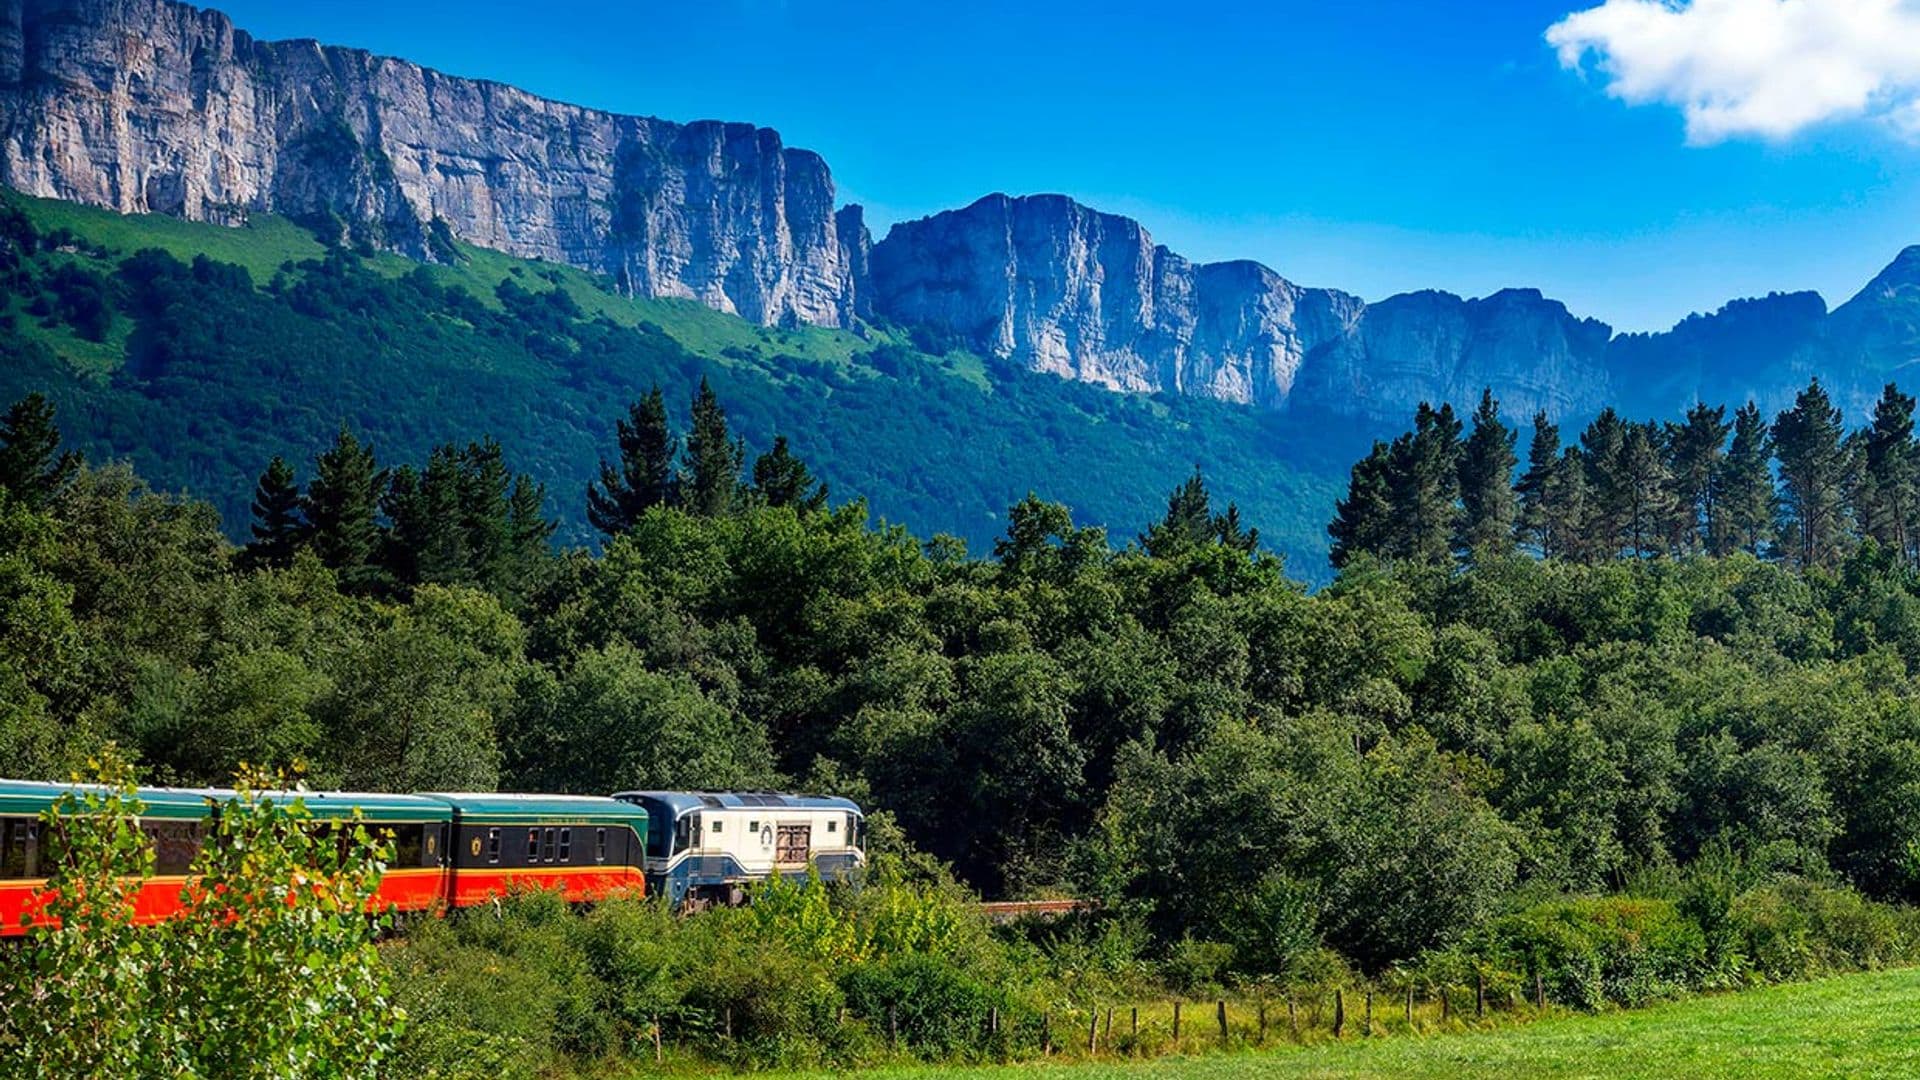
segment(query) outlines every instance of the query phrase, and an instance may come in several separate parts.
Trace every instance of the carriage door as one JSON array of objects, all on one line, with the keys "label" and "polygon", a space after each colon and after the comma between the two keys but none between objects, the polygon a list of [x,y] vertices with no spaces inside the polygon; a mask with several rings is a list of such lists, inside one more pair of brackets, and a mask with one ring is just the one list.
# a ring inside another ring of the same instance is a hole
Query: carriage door
[{"label": "carriage door", "polygon": [[785,865],[803,864],[807,861],[810,847],[810,825],[804,824],[786,825],[777,825],[776,840],[776,863]]}]

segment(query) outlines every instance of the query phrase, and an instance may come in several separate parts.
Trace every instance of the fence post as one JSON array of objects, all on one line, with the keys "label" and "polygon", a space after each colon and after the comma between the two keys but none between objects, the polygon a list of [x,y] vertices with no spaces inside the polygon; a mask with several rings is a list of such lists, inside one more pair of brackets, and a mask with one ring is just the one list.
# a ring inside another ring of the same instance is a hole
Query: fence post
[{"label": "fence post", "polygon": [[1180,1000],[1176,999],[1173,1004],[1172,1035],[1173,1040],[1177,1044],[1180,1038],[1181,1020],[1181,1010],[1182,1004]]},{"label": "fence post", "polygon": [[1344,1011],[1344,999],[1342,989],[1336,987],[1335,996],[1335,1007],[1333,1033],[1336,1039],[1340,1038],[1343,1032],[1345,1016]]},{"label": "fence post", "polygon": [[1290,1037],[1295,1043],[1301,1039],[1296,1009],[1296,1004],[1290,992],[1286,999]]},{"label": "fence post", "polygon": [[989,1021],[989,1034],[993,1036],[998,1036],[1000,1027],[999,1020],[999,1013],[997,1005],[990,1006]]},{"label": "fence post", "polygon": [[1544,1010],[1546,1006],[1546,1000],[1543,975],[1537,966],[1534,973],[1535,989],[1535,1002],[1536,1008]]},{"label": "fence post", "polygon": [[1130,1009],[1130,1026],[1131,1034],[1137,1036],[1139,1032],[1139,1011],[1136,1005]]},{"label": "fence post", "polygon": [[733,1011],[731,1005],[727,1005],[724,1009],[724,1034],[727,1039],[731,1040],[733,1036]]},{"label": "fence post", "polygon": [[1221,1041],[1224,1046],[1229,1040],[1229,1028],[1226,1004],[1223,999],[1218,999],[1216,1005],[1216,1012]]},{"label": "fence post", "polygon": [[1114,1008],[1110,1005],[1106,1007],[1104,1022],[1102,1030],[1102,1037],[1110,1043],[1112,1030]]},{"label": "fence post", "polygon": [[1364,1018],[1363,1035],[1370,1037],[1373,1033],[1372,1019],[1373,1013],[1373,991],[1367,990],[1364,996]]},{"label": "fence post", "polygon": [[1476,981],[1475,1011],[1476,1019],[1484,1018],[1485,1002],[1485,981],[1483,972],[1476,970]]},{"label": "fence post", "polygon": [[1043,1056],[1050,1055],[1052,1051],[1051,1028],[1051,1017],[1050,1010],[1043,1011],[1042,1022],[1043,1027],[1042,1036],[1042,1048]]},{"label": "fence post", "polygon": [[1097,1052],[1097,1039],[1099,1010],[1097,1006],[1090,1010],[1087,1049],[1090,1056]]},{"label": "fence post", "polygon": [[656,1013],[652,1019],[652,1033],[656,1064],[662,1063],[663,1059],[662,1032],[659,1018]]},{"label": "fence post", "polygon": [[887,1019],[889,1035],[889,1049],[897,1049],[898,1041],[898,1024],[896,1007],[894,1003],[889,1003],[887,1009]]}]

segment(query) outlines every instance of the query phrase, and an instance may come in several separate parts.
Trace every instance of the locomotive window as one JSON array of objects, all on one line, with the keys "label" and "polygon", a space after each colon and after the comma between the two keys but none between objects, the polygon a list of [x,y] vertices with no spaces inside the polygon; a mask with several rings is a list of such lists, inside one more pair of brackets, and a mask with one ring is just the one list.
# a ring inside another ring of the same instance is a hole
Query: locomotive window
[{"label": "locomotive window", "polygon": [[835,820],[829,819],[826,824],[826,831],[831,834],[836,832],[837,828],[837,823]]},{"label": "locomotive window", "polygon": [[757,820],[749,820],[747,827],[747,831],[750,833],[757,833],[759,830],[759,824]]},{"label": "locomotive window", "polygon": [[692,827],[692,816],[679,818],[675,823],[674,838],[672,850],[676,851],[686,849],[691,846]]},{"label": "locomotive window", "polygon": [[489,864],[498,864],[501,856],[501,830],[497,827],[488,829],[486,845],[487,853],[487,860]]},{"label": "locomotive window", "polygon": [[539,848],[540,830],[536,828],[528,829],[527,863],[535,863],[539,861]]},{"label": "locomotive window", "polygon": [[716,835],[722,833],[723,819],[716,819],[712,822],[711,831]]},{"label": "locomotive window", "polygon": [[561,828],[559,832],[558,861],[564,863],[570,861],[571,836],[571,828]]},{"label": "locomotive window", "polygon": [[595,862],[600,863],[606,862],[607,846],[607,830],[602,827],[596,829],[595,844]]}]

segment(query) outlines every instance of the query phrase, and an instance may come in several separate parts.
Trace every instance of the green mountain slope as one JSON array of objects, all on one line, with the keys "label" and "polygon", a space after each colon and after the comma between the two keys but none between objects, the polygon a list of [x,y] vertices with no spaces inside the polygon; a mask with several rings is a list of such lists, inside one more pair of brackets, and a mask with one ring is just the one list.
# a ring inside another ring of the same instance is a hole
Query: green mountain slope
[{"label": "green mountain slope", "polygon": [[1004,509],[1030,490],[1073,507],[1079,521],[1106,524],[1121,542],[1163,512],[1162,495],[1198,466],[1306,579],[1325,576],[1324,525],[1347,465],[1365,446],[1352,426],[1207,402],[1130,396],[1003,367],[890,329],[762,328],[691,302],[628,299],[579,270],[461,246],[445,266],[331,248],[298,224],[265,216],[239,229],[109,212],[9,194],[0,338],[0,399],[40,389],[56,400],[69,438],[93,457],[128,458],[156,484],[211,499],[234,532],[244,531],[252,480],[274,453],[305,466],[344,420],[373,442],[384,462],[420,461],[435,443],[497,436],[514,466],[544,481],[565,542],[591,542],[582,495],[626,405],[657,382],[682,410],[702,375],[709,377],[751,451],[783,432],[842,498],[865,496],[878,516],[924,533],[951,532],[981,551],[1001,532]]}]

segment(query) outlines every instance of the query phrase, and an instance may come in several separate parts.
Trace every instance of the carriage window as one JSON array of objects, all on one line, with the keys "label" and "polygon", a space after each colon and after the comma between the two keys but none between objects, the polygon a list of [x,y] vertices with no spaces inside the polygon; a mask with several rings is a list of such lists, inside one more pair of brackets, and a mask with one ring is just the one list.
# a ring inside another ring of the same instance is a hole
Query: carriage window
[{"label": "carriage window", "polygon": [[528,829],[527,853],[526,860],[529,863],[539,862],[539,852],[540,830],[536,828]]},{"label": "carriage window", "polygon": [[395,826],[381,830],[382,839],[393,845],[392,865],[396,867],[410,867],[421,865],[425,826],[418,823]]},{"label": "carriage window", "polygon": [[151,822],[140,825],[155,853],[154,872],[161,875],[181,875],[187,873],[199,851],[201,840],[201,830],[199,822]]},{"label": "carriage window", "polygon": [[501,830],[497,828],[489,828],[486,845],[487,851],[487,860],[489,864],[499,864],[501,852]]},{"label": "carriage window", "polygon": [[544,840],[542,854],[543,861],[550,862],[555,861],[555,850],[556,830],[548,827],[544,832]]},{"label": "carriage window", "polygon": [[602,863],[606,862],[607,844],[607,830],[603,827],[596,829],[595,844],[595,862]]},{"label": "carriage window", "polygon": [[564,828],[559,831],[558,862],[570,862],[571,828]]},{"label": "carriage window", "polygon": [[5,846],[0,852],[0,878],[21,878],[37,876],[37,824],[29,821],[16,821],[8,829],[0,830]]}]

